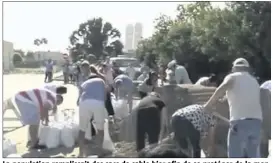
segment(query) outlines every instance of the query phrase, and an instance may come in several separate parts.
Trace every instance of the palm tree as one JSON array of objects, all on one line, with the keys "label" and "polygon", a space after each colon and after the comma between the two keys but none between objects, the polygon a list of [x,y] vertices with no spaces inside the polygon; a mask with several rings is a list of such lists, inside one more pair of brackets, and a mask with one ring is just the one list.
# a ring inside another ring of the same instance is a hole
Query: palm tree
[{"label": "palm tree", "polygon": [[[35,39],[34,42],[34,46],[35,44],[38,48],[40,45],[44,45],[48,44],[48,40],[46,38],[42,38],[40,39]],[[38,54],[38,60],[40,60],[40,54]]]}]

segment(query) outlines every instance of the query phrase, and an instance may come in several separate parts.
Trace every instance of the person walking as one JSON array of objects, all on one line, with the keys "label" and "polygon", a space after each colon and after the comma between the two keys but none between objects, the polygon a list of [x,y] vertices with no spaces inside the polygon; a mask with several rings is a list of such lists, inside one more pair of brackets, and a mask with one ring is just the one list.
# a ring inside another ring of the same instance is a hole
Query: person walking
[{"label": "person walking", "polygon": [[46,68],[45,73],[45,77],[44,82],[51,82],[52,81],[53,73],[54,62],[50,59],[48,59],[45,63],[45,70]]}]

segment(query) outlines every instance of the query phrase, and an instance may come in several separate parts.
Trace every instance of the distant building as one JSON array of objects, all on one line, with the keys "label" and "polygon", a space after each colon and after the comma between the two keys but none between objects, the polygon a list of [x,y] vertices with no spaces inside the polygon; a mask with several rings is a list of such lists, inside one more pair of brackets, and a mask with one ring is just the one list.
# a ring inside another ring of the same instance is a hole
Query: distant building
[{"label": "distant building", "polygon": [[142,38],[143,32],[142,34],[143,30],[143,27],[141,23],[137,23],[135,24],[134,33],[134,47],[133,45],[134,49],[136,49],[139,42]]},{"label": "distant building", "polygon": [[14,68],[13,61],[13,57],[14,53],[13,44],[12,42],[4,41],[3,40],[4,45],[3,43],[3,57],[2,55],[3,63],[3,70],[5,71],[9,71],[13,69]]},{"label": "distant building", "polygon": [[130,25],[127,25],[125,35],[125,49],[129,50],[133,49],[133,44],[134,30],[134,26],[132,24],[128,24]]},{"label": "distant building", "polygon": [[63,53],[59,52],[43,51],[36,51],[38,52],[34,52],[34,59],[37,61],[42,61],[46,60],[51,59],[55,61],[56,61],[57,64],[63,64],[66,60],[66,58]]}]

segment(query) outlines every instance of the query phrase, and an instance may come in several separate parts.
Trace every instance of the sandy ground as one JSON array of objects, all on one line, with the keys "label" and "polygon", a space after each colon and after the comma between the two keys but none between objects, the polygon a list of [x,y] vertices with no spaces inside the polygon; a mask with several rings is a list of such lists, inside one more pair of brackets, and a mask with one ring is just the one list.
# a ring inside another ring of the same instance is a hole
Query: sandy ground
[{"label": "sandy ground", "polygon": [[[38,152],[39,151],[28,151],[26,147],[27,137],[27,127],[22,127],[22,124],[18,121],[8,121],[4,119],[3,122],[3,127],[4,137],[13,140],[17,145],[18,154],[23,155],[23,157],[49,157],[64,156],[68,157],[72,155],[77,152],[77,148],[71,149],[60,148],[52,150],[46,150]],[[3,80],[3,96],[4,100],[14,95],[17,91],[41,86],[43,85],[43,75],[23,74],[17,75],[19,74],[11,74],[9,75],[4,75]],[[60,109],[69,108],[76,108],[76,101],[78,93],[77,88],[72,85],[67,85],[68,89],[68,94],[64,96],[64,103],[59,107]],[[11,111],[13,110],[9,110],[4,114],[3,118],[11,117],[15,117],[15,114]],[[60,82],[54,82],[57,83],[62,83]],[[59,74],[54,74],[57,75]]]},{"label": "sandy ground", "polygon": [[[74,157],[78,155],[78,147],[72,148],[70,149],[62,147],[55,149],[46,150],[38,151],[36,150],[30,151],[26,148],[27,136],[27,126],[23,127],[19,120],[13,121],[9,121],[4,119],[7,118],[16,117],[12,110],[7,110],[4,115],[3,126],[3,133],[5,138],[10,139],[16,143],[17,147],[18,154],[22,155],[24,157],[44,157],[42,158],[49,157]],[[23,74],[17,75],[19,74],[11,74],[9,75],[4,75],[3,80],[3,96],[4,100],[14,95],[17,91],[41,86],[43,85],[43,75]],[[73,109],[77,108],[76,104],[76,100],[78,96],[78,91],[76,87],[70,84],[67,84],[68,92],[64,97],[64,101],[62,105],[58,106],[60,110],[65,109]],[[60,84],[63,82],[55,81],[53,82]],[[61,74],[55,74],[57,76]]]}]

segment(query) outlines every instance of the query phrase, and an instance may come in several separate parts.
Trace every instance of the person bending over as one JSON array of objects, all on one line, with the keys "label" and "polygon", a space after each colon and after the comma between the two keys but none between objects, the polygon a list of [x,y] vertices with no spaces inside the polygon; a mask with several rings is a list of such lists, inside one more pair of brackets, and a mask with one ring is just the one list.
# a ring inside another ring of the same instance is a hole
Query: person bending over
[{"label": "person bending over", "polygon": [[85,144],[85,133],[88,128],[88,122],[89,124],[92,118],[94,123],[98,131],[98,135],[97,133],[96,138],[99,142],[96,142],[100,148],[102,147],[104,128],[104,121],[106,117],[107,119],[107,113],[105,107],[105,101],[107,92],[106,87],[104,80],[97,76],[92,78],[91,78],[82,83],[80,87],[79,106],[79,130],[80,128],[79,137],[79,157],[83,157],[87,156],[87,154]]},{"label": "person bending over", "polygon": [[134,85],[132,79],[127,76],[128,75],[122,74],[120,75],[118,75],[114,80],[114,88],[116,96],[119,99],[127,99],[129,106],[129,112],[133,111],[132,110],[133,104],[133,97]]},{"label": "person bending over", "polygon": [[196,158],[200,158],[201,156],[201,149],[200,145],[201,141],[202,140],[208,136],[209,140],[210,147],[208,150],[209,155],[213,155],[214,153],[214,132],[216,124],[216,118],[212,115],[210,113],[206,113],[202,105],[190,105],[176,111],[172,116],[171,121],[171,125],[174,132],[174,135],[175,139],[179,145],[183,150],[187,150],[190,145],[192,146],[193,150],[193,157]]},{"label": "person bending over", "polygon": [[149,144],[159,143],[157,142],[162,139],[165,132],[166,127],[167,123],[167,115],[164,102],[161,100],[159,94],[152,92],[152,93],[140,100],[140,101],[136,108],[136,131],[136,145],[137,151],[141,151],[145,146],[145,136],[147,133]]},{"label": "person bending over", "polygon": [[38,134],[40,122],[41,120],[44,125],[48,125],[49,119],[49,110],[53,110],[53,113],[55,113],[57,109],[57,105],[59,105],[63,102],[63,98],[62,95],[57,94],[47,89],[42,88],[38,88],[36,89],[32,89],[24,91],[21,91],[16,94],[14,99],[16,106],[14,106],[14,110],[15,108],[19,114],[19,116],[23,125],[29,125],[29,129],[30,141],[26,144],[28,144],[29,148],[38,148]]}]

